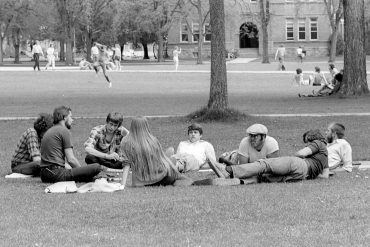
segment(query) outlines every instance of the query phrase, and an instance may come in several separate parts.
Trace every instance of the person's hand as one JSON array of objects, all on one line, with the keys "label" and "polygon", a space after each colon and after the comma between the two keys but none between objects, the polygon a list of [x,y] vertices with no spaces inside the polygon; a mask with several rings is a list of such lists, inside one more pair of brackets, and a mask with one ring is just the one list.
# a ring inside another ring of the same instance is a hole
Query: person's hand
[{"label": "person's hand", "polygon": [[112,153],[107,155],[107,158],[111,160],[117,161],[119,159],[119,155],[115,152]]}]

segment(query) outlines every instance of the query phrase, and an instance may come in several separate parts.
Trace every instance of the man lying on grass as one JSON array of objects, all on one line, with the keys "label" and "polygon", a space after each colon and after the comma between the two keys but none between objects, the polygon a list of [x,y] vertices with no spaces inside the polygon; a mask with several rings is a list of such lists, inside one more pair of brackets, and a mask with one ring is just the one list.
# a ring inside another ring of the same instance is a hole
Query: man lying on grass
[{"label": "man lying on grass", "polygon": [[306,147],[300,150],[293,156],[282,157],[267,159],[262,159],[252,163],[228,166],[219,163],[214,160],[209,160],[209,165],[218,177],[227,179],[232,178],[240,178],[240,184],[247,184],[259,182],[290,182],[316,178],[322,173],[323,169],[328,168],[328,154],[325,139],[319,130],[310,130],[303,134],[303,141],[308,144]]},{"label": "man lying on grass", "polygon": [[222,154],[220,158],[220,162],[223,161],[228,160],[236,164],[252,163],[260,159],[271,158],[279,157],[279,146],[277,141],[272,137],[268,135],[268,130],[266,126],[261,124],[256,123],[248,127],[246,131],[247,136],[242,139],[239,146],[238,150],[236,150]]}]

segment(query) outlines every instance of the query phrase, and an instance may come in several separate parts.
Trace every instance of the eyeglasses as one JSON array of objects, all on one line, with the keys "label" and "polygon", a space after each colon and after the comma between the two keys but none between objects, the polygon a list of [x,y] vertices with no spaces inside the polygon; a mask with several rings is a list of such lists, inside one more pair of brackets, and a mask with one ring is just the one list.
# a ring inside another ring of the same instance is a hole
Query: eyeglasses
[{"label": "eyeglasses", "polygon": [[251,138],[255,138],[259,136],[261,134],[249,134],[250,139]]}]

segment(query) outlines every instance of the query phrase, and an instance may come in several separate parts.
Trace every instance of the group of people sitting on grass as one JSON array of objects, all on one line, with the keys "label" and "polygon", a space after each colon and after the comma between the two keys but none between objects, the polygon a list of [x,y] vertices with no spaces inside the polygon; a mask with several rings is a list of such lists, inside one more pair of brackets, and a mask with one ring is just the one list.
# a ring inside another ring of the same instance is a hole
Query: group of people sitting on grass
[{"label": "group of people sitting on grass", "polygon": [[303,85],[322,86],[320,89],[315,92],[314,90],[309,94],[303,94],[299,93],[298,96],[301,97],[313,97],[326,96],[331,95],[337,93],[341,89],[343,78],[343,74],[344,70],[342,69],[339,71],[336,69],[334,64],[329,64],[328,68],[330,73],[330,77],[328,80],[325,76],[321,71],[319,67],[315,67],[315,71],[313,75],[310,75],[308,80],[304,80],[303,72],[301,68],[296,69],[296,74],[293,79],[293,83],[299,86]]},{"label": "group of people sitting on grass", "polygon": [[[303,134],[303,142],[308,145],[291,156],[279,157],[279,144],[273,137],[269,136],[267,128],[261,124],[254,124],[246,129],[246,136],[241,141],[238,149],[221,155],[217,162],[214,148],[211,143],[202,140],[203,129],[200,124],[194,123],[188,126],[188,140],[180,142],[176,151],[171,147],[165,151],[156,137],[151,134],[147,119],[143,117],[136,117],[132,119],[129,130],[122,126],[123,116],[119,113],[109,113],[104,124],[94,127],[84,144],[86,154],[85,161],[86,165],[81,165],[74,154],[70,129],[73,121],[71,108],[62,105],[54,110],[53,115],[47,114],[40,114],[34,123],[34,127],[26,130],[21,137],[11,160],[11,166],[12,172],[41,177],[42,182],[51,183],[63,181],[90,182],[109,169],[120,169],[131,168],[133,186],[183,185],[202,184],[187,177],[188,172],[210,167],[219,178],[213,180],[212,184],[227,185],[247,184],[261,182],[288,182],[308,179],[323,178],[328,178],[332,169],[341,169],[348,172],[352,172],[352,150],[350,144],[344,139],[345,127],[339,123],[331,123],[326,132],[326,138],[317,130],[309,130]],[[123,176],[122,181],[127,181]]]}]

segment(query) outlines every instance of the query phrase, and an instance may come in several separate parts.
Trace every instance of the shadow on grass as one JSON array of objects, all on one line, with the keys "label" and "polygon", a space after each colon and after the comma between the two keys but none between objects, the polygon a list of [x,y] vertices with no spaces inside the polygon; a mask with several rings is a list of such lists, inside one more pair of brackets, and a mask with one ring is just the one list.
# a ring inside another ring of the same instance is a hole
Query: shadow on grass
[{"label": "shadow on grass", "polygon": [[242,121],[247,119],[249,115],[248,115],[237,110],[232,108],[228,108],[224,110],[214,109],[210,109],[206,106],[202,108],[192,113],[191,113],[184,117],[190,121],[207,122],[212,122],[216,121],[223,122],[229,122]]}]

